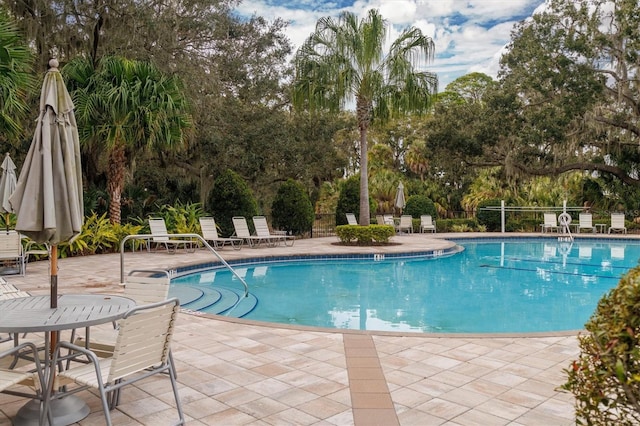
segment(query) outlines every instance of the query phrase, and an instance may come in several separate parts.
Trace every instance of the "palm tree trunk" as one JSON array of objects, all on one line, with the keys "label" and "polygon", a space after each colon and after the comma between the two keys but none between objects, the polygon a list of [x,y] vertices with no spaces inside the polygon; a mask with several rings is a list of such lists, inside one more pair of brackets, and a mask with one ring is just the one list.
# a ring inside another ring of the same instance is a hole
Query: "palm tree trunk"
[{"label": "palm tree trunk", "polygon": [[126,162],[125,149],[124,145],[120,143],[116,143],[109,156],[109,161],[107,179],[107,190],[110,197],[109,208],[109,219],[112,224],[121,224],[121,196],[124,184],[125,170]]},{"label": "palm tree trunk", "polygon": [[356,104],[356,111],[360,133],[360,201],[359,224],[367,227],[370,223],[369,189],[368,186],[368,152],[367,133],[371,117],[370,111],[371,111],[370,103],[361,97],[357,97]]},{"label": "palm tree trunk", "polygon": [[369,226],[370,222],[370,210],[369,199],[368,176],[368,156],[367,131],[367,127],[362,127],[360,130],[360,149],[361,153],[360,164],[361,168],[360,173],[361,173],[360,180],[360,204],[359,225]]}]

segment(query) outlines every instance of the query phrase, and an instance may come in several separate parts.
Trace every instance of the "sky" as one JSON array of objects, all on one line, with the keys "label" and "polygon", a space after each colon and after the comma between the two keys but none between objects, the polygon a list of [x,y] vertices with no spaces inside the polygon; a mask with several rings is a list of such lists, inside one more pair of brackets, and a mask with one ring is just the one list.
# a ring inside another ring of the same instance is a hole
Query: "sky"
[{"label": "sky", "polygon": [[463,75],[473,72],[482,72],[496,79],[501,54],[510,40],[511,32],[515,24],[529,17],[544,4],[544,0],[243,0],[236,10],[240,15],[248,16],[255,14],[271,20],[279,17],[289,23],[285,32],[292,44],[294,52],[314,30],[318,18],[329,16],[336,18],[344,10],[363,18],[369,9],[377,8],[390,25],[390,38],[395,39],[402,29],[412,26],[419,28],[426,35],[433,39],[435,46],[435,58],[426,68],[438,75],[439,83],[438,91],[443,91],[448,83]]}]

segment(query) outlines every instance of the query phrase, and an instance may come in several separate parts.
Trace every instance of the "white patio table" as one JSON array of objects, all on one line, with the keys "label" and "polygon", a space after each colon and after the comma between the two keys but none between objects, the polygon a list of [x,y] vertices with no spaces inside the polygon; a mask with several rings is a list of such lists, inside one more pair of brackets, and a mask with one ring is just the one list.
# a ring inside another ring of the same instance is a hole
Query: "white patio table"
[{"label": "white patio table", "polygon": [[[0,301],[0,333],[12,333],[45,332],[45,378],[48,384],[49,375],[55,371],[51,365],[50,353],[51,332],[81,328],[86,327],[87,343],[89,339],[89,327],[114,321],[122,318],[127,311],[135,306],[135,302],[131,299],[122,296],[99,294],[64,294],[58,296],[57,308],[50,308],[50,296],[31,296]],[[55,425],[68,425],[79,421],[89,414],[89,408],[83,400],[74,395],[52,401],[58,401],[52,408]],[[33,400],[22,407],[14,419],[13,424],[18,426],[38,424],[40,405],[39,401]]]}]

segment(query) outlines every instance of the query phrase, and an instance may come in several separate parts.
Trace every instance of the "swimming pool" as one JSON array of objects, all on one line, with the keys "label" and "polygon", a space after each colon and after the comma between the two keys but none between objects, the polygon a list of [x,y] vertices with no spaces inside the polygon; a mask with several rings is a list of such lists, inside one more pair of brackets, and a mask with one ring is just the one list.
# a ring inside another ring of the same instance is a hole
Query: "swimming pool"
[{"label": "swimming pool", "polygon": [[[373,260],[343,259],[332,260],[284,261],[233,266],[247,282],[258,303],[244,318],[270,322],[345,329],[449,333],[497,333],[562,331],[581,329],[594,310],[599,299],[616,284],[626,271],[637,265],[640,254],[640,244],[631,241],[583,239],[570,243],[549,239],[507,240],[501,241],[471,240],[457,241],[466,249],[456,255],[432,258],[404,258]],[[178,277],[172,280],[172,290],[185,295],[190,289],[239,287],[237,281],[228,270],[221,269]]]}]

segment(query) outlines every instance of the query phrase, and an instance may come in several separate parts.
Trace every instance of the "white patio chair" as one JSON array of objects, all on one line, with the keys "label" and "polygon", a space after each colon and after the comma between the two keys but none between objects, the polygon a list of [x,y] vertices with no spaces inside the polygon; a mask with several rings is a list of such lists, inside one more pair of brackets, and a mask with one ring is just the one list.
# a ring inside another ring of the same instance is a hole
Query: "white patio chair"
[{"label": "white patio chair", "polygon": [[241,216],[234,216],[232,219],[235,231],[235,236],[242,239],[248,243],[250,247],[255,248],[259,247],[263,243],[269,246],[274,246],[274,243],[271,238],[267,237],[263,237],[252,235],[250,233],[247,222],[245,218]]},{"label": "white patio chair", "polygon": [[358,223],[354,214],[352,213],[346,213],[346,216],[348,225],[358,225]]},{"label": "white patio chair", "polygon": [[617,232],[627,233],[627,229],[625,225],[625,215],[622,213],[611,213],[611,225],[608,230],[608,233]]},{"label": "white patio chair", "polygon": [[384,219],[383,215],[376,215],[376,223],[379,225],[385,225]]},{"label": "white patio chair", "polygon": [[214,248],[218,249],[218,248],[222,249],[227,244],[231,245],[231,247],[237,250],[241,249],[244,240],[242,238],[224,237],[219,237],[217,230],[217,226],[213,217],[200,217],[199,220],[203,237],[207,242],[212,244]]},{"label": "white patio chair", "polygon": [[[179,309],[179,303],[177,297],[160,302],[136,307],[127,312],[119,324],[118,334],[113,356],[106,358],[100,358],[91,350],[62,341],[57,345],[53,358],[52,365],[58,365],[59,358],[65,355],[60,352],[65,349],[75,352],[76,357],[84,357],[89,362],[73,364],[68,370],[59,371],[57,375],[59,379],[67,379],[79,385],[73,388],[69,383],[65,392],[58,392],[53,395],[45,393],[44,411],[49,413],[51,398],[60,398],[90,388],[97,389],[101,398],[106,424],[112,426],[110,411],[118,405],[120,392],[123,387],[157,374],[167,372],[170,380],[179,417],[178,425],[185,424],[175,376],[175,370],[170,360],[170,344]],[[52,374],[48,385],[50,390],[54,387]],[[157,385],[153,388],[158,392]]]},{"label": "white patio chair", "polygon": [[436,227],[431,215],[421,215],[421,219],[420,230],[421,233],[427,232],[431,232],[435,233],[436,231]]},{"label": "white patio chair", "polygon": [[[160,302],[166,300],[168,296],[170,287],[170,277],[166,271],[144,270],[133,270],[125,278],[123,296],[127,297],[135,301],[136,305],[140,306]],[[80,336],[71,339],[74,344],[90,349],[99,357],[105,357],[112,356],[116,343],[116,336],[111,329],[112,333],[104,332],[97,334],[91,333],[88,345],[85,336]],[[114,329],[117,329],[117,324],[113,323]],[[144,272],[147,275],[139,275]]]},{"label": "white patio chair", "polygon": [[14,231],[0,231],[0,261],[10,264],[14,264],[19,274],[24,276],[25,270],[25,259],[20,234]]},{"label": "white patio chair", "polygon": [[579,233],[584,229],[590,229],[592,233],[596,233],[596,227],[593,225],[592,220],[592,214],[590,213],[580,213],[579,216],[579,222],[577,232]]},{"label": "white patio chair", "polygon": [[548,232],[558,232],[559,230],[558,222],[557,221],[557,217],[555,213],[544,213],[544,223],[540,225],[543,233]]},{"label": "white patio chair", "polygon": [[[45,388],[44,379],[42,366],[37,355],[38,351],[36,345],[32,342],[25,342],[0,352],[0,393],[3,393],[43,401],[41,390]],[[19,368],[13,368],[18,359],[25,359],[25,357],[31,359],[28,365],[22,366]],[[41,406],[39,422],[40,426],[46,424],[45,419],[45,412],[42,401]],[[49,417],[49,424],[53,424],[53,418]],[[31,370],[35,366],[35,372]],[[27,391],[29,387],[32,391]]]},{"label": "white patio chair", "polygon": [[26,274],[26,269],[28,265],[31,255],[36,256],[40,256],[41,259],[44,256],[48,257],[50,253],[48,244],[44,244],[44,248],[34,241],[23,235],[21,235],[21,239],[23,244],[24,256],[24,268]]},{"label": "white patio chair", "polygon": [[413,231],[412,216],[408,215],[402,215],[400,218],[400,222],[396,230],[400,233],[406,232],[409,233],[413,233]]},{"label": "white patio chair", "polygon": [[274,246],[282,243],[288,246],[292,246],[295,241],[295,236],[286,235],[286,233],[278,234],[270,232],[268,224],[266,218],[263,216],[254,216],[253,219],[256,236],[271,239],[269,240],[273,242]]},{"label": "white patio chair", "polygon": [[177,239],[169,238],[165,222],[163,218],[149,218],[148,222],[152,236],[151,242],[155,244],[156,248],[161,245],[164,245],[168,253],[175,253],[180,246],[187,250],[194,250],[194,241],[191,239]]}]

